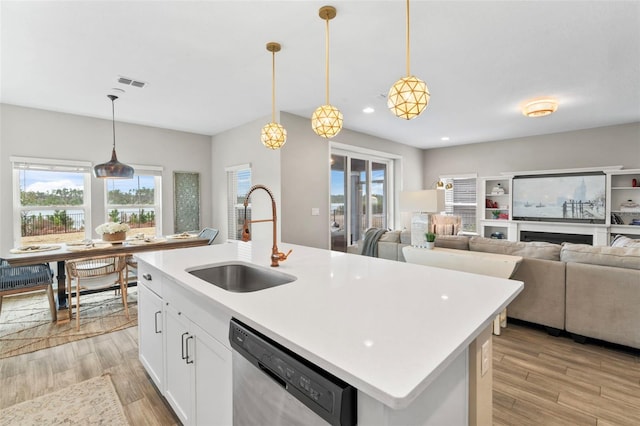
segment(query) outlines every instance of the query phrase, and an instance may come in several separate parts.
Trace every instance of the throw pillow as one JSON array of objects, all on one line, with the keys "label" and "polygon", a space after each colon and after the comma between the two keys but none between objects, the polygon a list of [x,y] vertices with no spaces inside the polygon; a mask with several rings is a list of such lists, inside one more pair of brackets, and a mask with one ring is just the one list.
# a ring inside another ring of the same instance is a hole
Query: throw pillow
[{"label": "throw pillow", "polygon": [[383,234],[378,241],[381,242],[392,242],[396,243],[400,242],[400,232],[402,231],[397,230],[395,231],[388,231]]},{"label": "throw pillow", "polygon": [[635,239],[622,235],[617,235],[614,239],[611,244],[611,247],[640,247],[640,239]]}]

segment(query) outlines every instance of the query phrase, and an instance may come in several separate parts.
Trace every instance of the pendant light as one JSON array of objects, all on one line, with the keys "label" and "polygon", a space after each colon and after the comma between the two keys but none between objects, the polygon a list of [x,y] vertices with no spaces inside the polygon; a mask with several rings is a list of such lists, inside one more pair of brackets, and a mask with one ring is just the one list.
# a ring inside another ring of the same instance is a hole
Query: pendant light
[{"label": "pendant light", "polygon": [[97,165],[94,168],[94,176],[97,178],[122,179],[132,179],[134,174],[134,170],[132,167],[118,161],[116,153],[115,123],[114,102],[118,97],[114,95],[107,95],[112,103],[112,119],[113,141],[112,157],[109,162]]},{"label": "pendant light", "polygon": [[275,150],[281,148],[286,142],[287,133],[285,128],[275,120],[275,53],[281,51],[281,44],[274,42],[269,42],[266,46],[267,51],[272,52],[272,120],[261,129],[261,140],[265,147]]},{"label": "pendant light", "polygon": [[322,6],[319,11],[319,16],[326,21],[326,38],[325,61],[326,65],[325,69],[326,81],[326,104],[319,107],[313,113],[311,122],[313,131],[320,136],[328,139],[333,137],[339,133],[342,128],[343,120],[343,115],[338,109],[330,104],[329,99],[329,20],[334,19],[337,13],[335,8],[331,6]]},{"label": "pendant light", "polygon": [[406,0],[406,70],[407,76],[399,80],[393,85],[389,91],[387,101],[388,108],[398,117],[408,120],[415,118],[422,113],[428,104],[430,96],[426,83],[410,73],[410,29],[409,6],[409,0]]}]

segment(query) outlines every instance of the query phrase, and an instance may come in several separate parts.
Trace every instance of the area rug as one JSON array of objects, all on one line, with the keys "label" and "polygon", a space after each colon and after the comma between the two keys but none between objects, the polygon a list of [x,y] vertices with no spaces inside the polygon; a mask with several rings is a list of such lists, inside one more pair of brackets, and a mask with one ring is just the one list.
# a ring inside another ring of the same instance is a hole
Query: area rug
[{"label": "area rug", "polygon": [[[119,330],[137,325],[137,289],[133,287],[128,290],[128,301],[130,320],[126,318],[120,295],[110,290],[81,297],[80,331],[75,330],[75,319],[64,323],[52,323],[46,293],[40,292],[4,297],[0,314],[0,359],[31,352]],[[58,311],[59,319],[67,316],[67,310]]]},{"label": "area rug", "polygon": [[124,410],[108,373],[100,376],[75,384],[55,392],[38,397],[0,410],[0,425],[128,425]]}]

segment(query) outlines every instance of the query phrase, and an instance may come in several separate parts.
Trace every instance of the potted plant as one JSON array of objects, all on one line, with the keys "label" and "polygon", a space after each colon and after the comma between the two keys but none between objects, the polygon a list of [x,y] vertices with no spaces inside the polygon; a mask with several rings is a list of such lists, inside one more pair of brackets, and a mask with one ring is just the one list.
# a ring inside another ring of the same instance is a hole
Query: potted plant
[{"label": "potted plant", "polygon": [[429,232],[425,233],[426,244],[426,248],[429,249],[433,249],[433,248],[435,245],[436,234],[432,232]]},{"label": "potted plant", "polygon": [[501,211],[499,210],[494,210],[490,213],[492,213],[494,219],[499,219]]},{"label": "potted plant", "polygon": [[127,224],[112,222],[108,222],[98,226],[95,230],[101,236],[104,241],[113,242],[121,242],[126,240],[126,234],[130,229]]}]

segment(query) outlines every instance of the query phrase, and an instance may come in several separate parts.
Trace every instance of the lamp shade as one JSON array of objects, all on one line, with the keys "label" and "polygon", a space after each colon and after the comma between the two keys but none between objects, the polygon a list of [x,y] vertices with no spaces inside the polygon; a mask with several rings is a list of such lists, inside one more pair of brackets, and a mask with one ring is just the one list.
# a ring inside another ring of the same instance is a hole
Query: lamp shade
[{"label": "lamp shade", "polygon": [[109,162],[96,165],[93,170],[95,178],[123,179],[132,179],[134,175],[134,170],[131,166],[121,163],[117,159],[115,148],[113,148],[111,160]]},{"label": "lamp shade", "polygon": [[312,115],[312,128],[314,132],[320,136],[328,139],[338,134],[342,128],[343,120],[343,115],[337,108],[331,105],[322,105],[316,109]]},{"label": "lamp shade", "polygon": [[276,122],[270,122],[262,128],[261,133],[261,140],[265,147],[275,150],[280,148],[286,143],[287,133],[285,128],[280,124]]},{"label": "lamp shade", "polygon": [[445,195],[443,190],[421,190],[419,191],[404,191],[400,193],[400,210],[404,212],[423,212],[434,213],[443,211],[445,208]]},{"label": "lamp shade", "polygon": [[398,117],[408,120],[415,118],[422,113],[429,103],[430,95],[426,83],[420,79],[414,76],[407,76],[399,80],[393,85],[389,91],[387,99],[388,108]]}]

